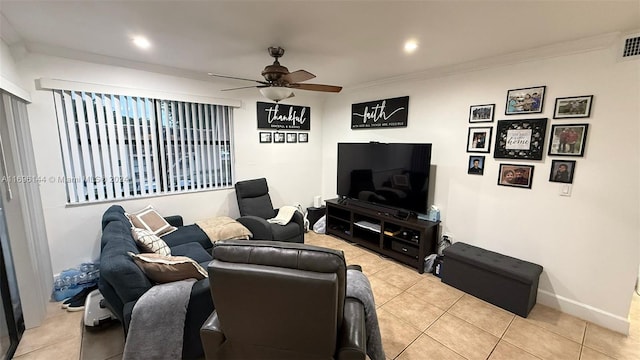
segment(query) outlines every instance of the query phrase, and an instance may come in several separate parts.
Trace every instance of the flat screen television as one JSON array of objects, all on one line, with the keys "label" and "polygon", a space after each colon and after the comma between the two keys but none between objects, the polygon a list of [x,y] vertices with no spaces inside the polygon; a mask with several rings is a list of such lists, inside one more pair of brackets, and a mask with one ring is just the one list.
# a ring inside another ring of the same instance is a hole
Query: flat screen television
[{"label": "flat screen television", "polygon": [[375,204],[416,213],[426,214],[427,208],[431,152],[432,144],[406,143],[372,143],[338,143],[337,162],[337,193],[341,198],[352,199],[365,204]]}]

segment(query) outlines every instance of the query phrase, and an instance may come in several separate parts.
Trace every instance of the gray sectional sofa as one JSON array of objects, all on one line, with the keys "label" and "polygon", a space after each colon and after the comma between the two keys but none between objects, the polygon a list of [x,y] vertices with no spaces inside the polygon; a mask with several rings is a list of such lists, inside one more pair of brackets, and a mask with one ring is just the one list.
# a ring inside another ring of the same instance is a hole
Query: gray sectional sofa
[{"label": "gray sectional sofa", "polygon": [[[140,253],[131,233],[131,224],[121,206],[113,205],[104,214],[102,220],[102,228],[99,289],[106,301],[107,305],[122,323],[126,334],[131,318],[133,308],[137,300],[154,285],[130,257],[127,252]],[[183,358],[198,358],[203,356],[203,350],[200,338],[200,328],[215,308],[210,294],[209,278],[196,281],[192,288],[185,321],[183,341]],[[212,245],[206,234],[196,225],[190,225],[184,226],[181,216],[172,216],[165,219],[172,225],[179,228],[175,231],[162,237],[170,248],[172,255],[190,257],[205,268],[212,259],[211,254]]]}]

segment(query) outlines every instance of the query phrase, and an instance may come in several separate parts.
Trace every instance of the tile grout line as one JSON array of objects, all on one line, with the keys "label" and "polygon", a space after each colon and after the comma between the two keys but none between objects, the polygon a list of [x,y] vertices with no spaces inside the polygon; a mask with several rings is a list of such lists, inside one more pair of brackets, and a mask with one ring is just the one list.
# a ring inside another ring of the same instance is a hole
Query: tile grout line
[{"label": "tile grout line", "polygon": [[514,344],[513,344],[506,339],[504,337],[511,326],[515,320],[517,316],[517,315],[514,314],[513,318],[511,320],[500,338],[498,343],[501,341],[503,341],[532,356],[538,359],[542,359],[541,358],[518,346]]},{"label": "tile grout line", "polygon": [[[557,335],[561,337],[574,343],[576,343],[582,346],[585,339],[586,331],[587,325],[588,327],[589,322],[579,318],[575,317],[575,318],[580,320],[585,321],[585,328],[584,328],[581,342],[577,342],[573,339],[572,339],[565,335],[546,328],[542,326],[540,326],[534,322],[518,315],[514,315],[518,317],[519,317],[524,321],[529,324],[547,332]],[[563,314],[565,313],[559,312]]]},{"label": "tile grout line", "polygon": [[540,357],[524,349],[523,349],[515,344],[512,343],[507,340],[508,339],[501,338],[500,340],[505,342],[518,349],[538,359],[544,359]]}]

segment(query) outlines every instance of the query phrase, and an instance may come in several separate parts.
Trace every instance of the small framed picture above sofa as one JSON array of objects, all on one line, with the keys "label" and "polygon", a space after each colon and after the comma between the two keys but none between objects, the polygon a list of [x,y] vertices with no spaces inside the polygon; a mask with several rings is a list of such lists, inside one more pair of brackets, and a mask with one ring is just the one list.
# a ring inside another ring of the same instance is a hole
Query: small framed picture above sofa
[{"label": "small framed picture above sofa", "polygon": [[286,142],[289,143],[297,143],[297,133],[287,133],[286,136]]},{"label": "small framed picture above sofa", "polygon": [[259,135],[259,142],[262,143],[271,143],[272,141],[272,133],[270,132],[260,132]]}]

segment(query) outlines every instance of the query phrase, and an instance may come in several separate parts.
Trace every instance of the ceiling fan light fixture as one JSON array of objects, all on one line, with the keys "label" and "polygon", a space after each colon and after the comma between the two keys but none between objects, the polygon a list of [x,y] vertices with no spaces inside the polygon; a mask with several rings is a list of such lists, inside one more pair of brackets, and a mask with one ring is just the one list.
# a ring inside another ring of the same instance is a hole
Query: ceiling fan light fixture
[{"label": "ceiling fan light fixture", "polygon": [[260,91],[262,95],[271,100],[277,102],[284,99],[289,98],[293,94],[293,90],[287,87],[271,86],[268,87],[260,88]]}]

